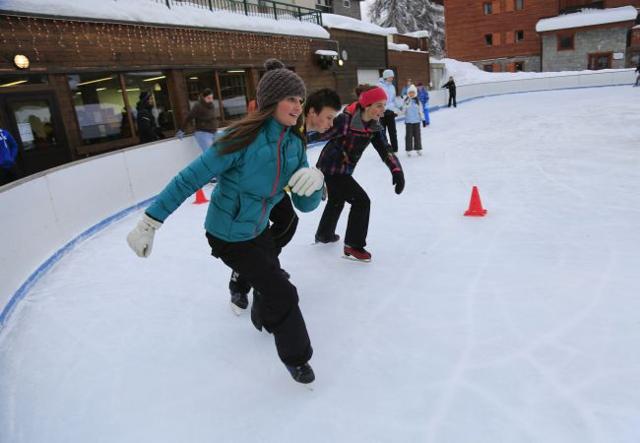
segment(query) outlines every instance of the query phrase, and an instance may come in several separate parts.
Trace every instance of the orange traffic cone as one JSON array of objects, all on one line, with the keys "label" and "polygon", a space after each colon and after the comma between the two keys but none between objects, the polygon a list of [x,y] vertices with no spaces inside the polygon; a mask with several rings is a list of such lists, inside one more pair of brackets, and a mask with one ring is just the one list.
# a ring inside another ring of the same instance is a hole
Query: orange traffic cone
[{"label": "orange traffic cone", "polygon": [[202,189],[200,189],[196,192],[196,196],[194,201],[193,204],[199,204],[208,203],[209,201],[206,197]]},{"label": "orange traffic cone", "polygon": [[479,192],[476,186],[473,186],[471,197],[468,210],[464,214],[464,216],[484,216],[488,211],[482,207],[482,204],[480,199]]}]

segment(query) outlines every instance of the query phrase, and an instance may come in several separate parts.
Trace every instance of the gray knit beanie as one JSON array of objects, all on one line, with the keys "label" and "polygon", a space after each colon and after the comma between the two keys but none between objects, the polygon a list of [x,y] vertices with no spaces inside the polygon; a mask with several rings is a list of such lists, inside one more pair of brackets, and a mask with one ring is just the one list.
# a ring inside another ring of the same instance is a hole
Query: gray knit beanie
[{"label": "gray knit beanie", "polygon": [[285,68],[284,64],[276,59],[268,59],[264,64],[266,72],[259,82],[257,87],[256,98],[258,110],[262,110],[290,96],[298,96],[306,99],[306,89],[303,80],[294,72]]}]

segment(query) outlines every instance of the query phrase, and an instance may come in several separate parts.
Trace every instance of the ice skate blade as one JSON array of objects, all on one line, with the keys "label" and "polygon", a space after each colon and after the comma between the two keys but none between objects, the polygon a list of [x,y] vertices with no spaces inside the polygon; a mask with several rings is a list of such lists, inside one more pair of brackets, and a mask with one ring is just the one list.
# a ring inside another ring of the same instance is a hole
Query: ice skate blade
[{"label": "ice skate blade", "polygon": [[343,258],[350,261],[365,263],[370,263],[372,259],[368,259],[364,260],[358,259],[352,256],[343,255],[342,258]]},{"label": "ice skate blade", "polygon": [[230,306],[233,313],[237,316],[241,316],[246,310],[247,309],[243,309],[234,304],[235,303],[230,302]]}]

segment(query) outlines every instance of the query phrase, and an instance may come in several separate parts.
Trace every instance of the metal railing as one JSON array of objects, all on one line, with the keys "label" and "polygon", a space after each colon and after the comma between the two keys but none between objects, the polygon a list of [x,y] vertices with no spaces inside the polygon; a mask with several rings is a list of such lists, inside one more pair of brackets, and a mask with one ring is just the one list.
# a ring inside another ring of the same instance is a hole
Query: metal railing
[{"label": "metal railing", "polygon": [[162,4],[171,9],[176,9],[188,5],[210,10],[211,12],[222,11],[228,11],[241,14],[248,16],[256,16],[279,20],[284,19],[292,19],[317,24],[322,26],[322,16],[320,11],[295,5],[269,0],[156,0],[156,2]]}]

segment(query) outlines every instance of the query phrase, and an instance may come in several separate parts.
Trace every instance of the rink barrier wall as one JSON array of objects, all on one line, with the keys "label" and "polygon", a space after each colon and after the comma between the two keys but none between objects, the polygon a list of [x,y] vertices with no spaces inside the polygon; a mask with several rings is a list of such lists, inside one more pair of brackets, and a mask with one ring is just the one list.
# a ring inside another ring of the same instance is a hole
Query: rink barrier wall
[{"label": "rink barrier wall", "polygon": [[[142,145],[68,164],[33,175],[0,188],[0,208],[13,208],[0,218],[0,229],[3,252],[0,260],[0,331],[4,327],[17,306],[37,281],[78,244],[122,218],[146,206],[173,176],[201,152],[193,137],[186,137],[181,141],[174,138]],[[557,77],[550,77],[458,86],[457,104],[482,98],[545,91],[618,86],[629,86],[635,82],[634,70],[630,69]],[[446,90],[430,91],[430,113],[446,107],[448,98]],[[310,148],[320,146],[324,143],[313,143]]]}]

